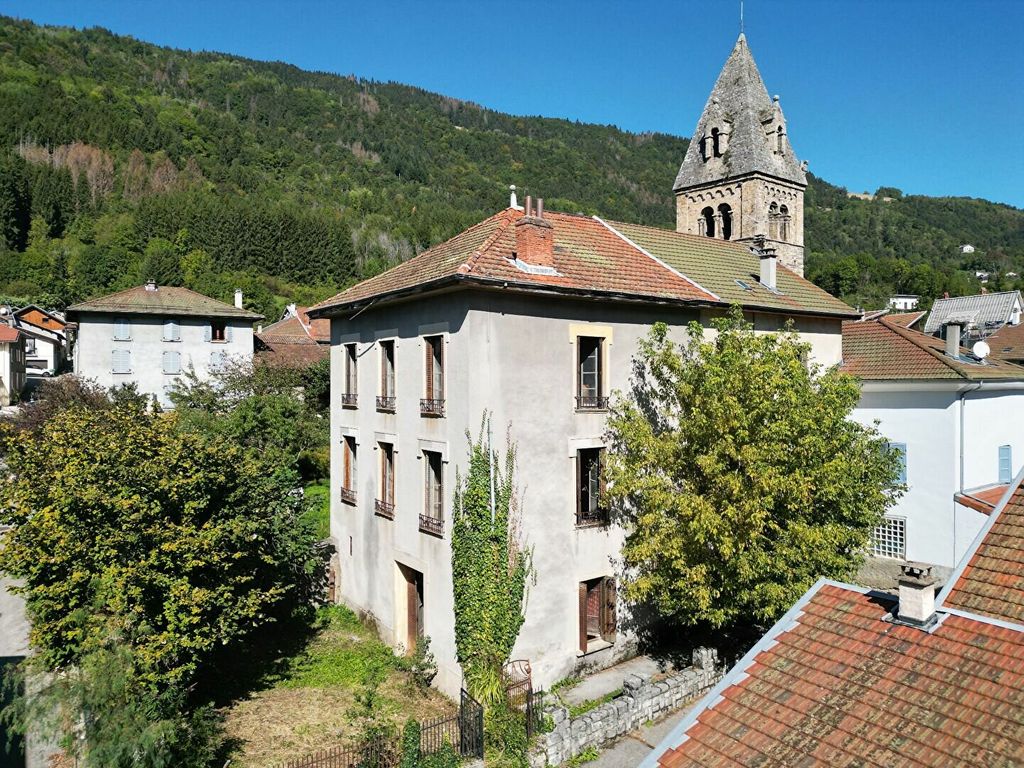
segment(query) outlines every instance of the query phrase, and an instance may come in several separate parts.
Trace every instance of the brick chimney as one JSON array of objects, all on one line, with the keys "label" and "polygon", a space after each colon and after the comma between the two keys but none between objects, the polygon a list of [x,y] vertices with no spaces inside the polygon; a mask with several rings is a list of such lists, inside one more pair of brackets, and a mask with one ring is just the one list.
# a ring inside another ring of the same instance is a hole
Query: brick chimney
[{"label": "brick chimney", "polygon": [[534,210],[532,196],[526,196],[525,215],[515,222],[516,256],[520,261],[533,266],[554,268],[553,251],[553,228],[550,222],[543,218],[543,199],[539,199]]},{"label": "brick chimney", "polygon": [[902,573],[898,581],[899,587],[898,604],[896,620],[901,623],[919,627],[927,627],[935,622],[935,587],[936,581],[931,574],[931,566],[919,563],[906,562],[901,565]]}]

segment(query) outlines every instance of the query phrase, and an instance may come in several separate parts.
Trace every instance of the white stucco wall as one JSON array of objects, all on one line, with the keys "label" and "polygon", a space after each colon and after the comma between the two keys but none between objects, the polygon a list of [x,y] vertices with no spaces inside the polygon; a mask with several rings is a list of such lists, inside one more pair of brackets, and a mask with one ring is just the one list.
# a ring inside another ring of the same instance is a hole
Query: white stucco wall
[{"label": "white stucco wall", "polygon": [[[200,317],[167,317],[156,315],[122,315],[131,322],[130,339],[122,342],[114,339],[114,317],[90,313],[81,315],[74,355],[75,374],[96,380],[102,386],[109,387],[135,383],[140,392],[157,396],[166,406],[166,390],[180,377],[163,373],[163,351],[180,351],[181,369],[183,373],[192,365],[199,376],[204,378],[210,372],[213,352],[222,352],[233,358],[250,359],[253,353],[253,333],[251,322],[227,319],[231,340],[223,342],[205,341],[205,334],[211,319]],[[131,372],[126,374],[113,374],[112,355],[114,349],[129,349],[131,353]],[[180,341],[163,341],[164,323],[166,319],[175,319],[180,325]]]},{"label": "white stucco wall", "polygon": [[0,343],[0,406],[6,406],[18,401],[26,382],[24,343],[23,338],[15,342]]},{"label": "white stucco wall", "polygon": [[[620,551],[623,535],[620,529],[575,527],[575,453],[578,448],[603,446],[604,413],[578,413],[575,408],[576,336],[591,335],[606,337],[606,393],[627,387],[637,342],[655,320],[670,322],[679,341],[689,320],[709,321],[696,312],[604,302],[540,299],[507,293],[459,292],[363,312],[354,319],[332,321],[332,383],[331,530],[339,552],[341,600],[374,616],[384,637],[397,646],[405,640],[404,585],[396,562],[424,573],[424,625],[439,666],[438,685],[448,693],[456,694],[462,679],[455,657],[450,555],[450,515],[457,467],[466,469],[466,429],[476,436],[484,410],[492,411],[495,447],[503,447],[507,427],[518,447],[523,536],[533,552],[537,583],[530,587],[525,623],[512,656],[531,660],[536,683],[546,686],[582,665],[606,665],[630,649],[625,632],[614,646],[583,657],[578,652],[578,586],[581,581],[616,573],[612,560]],[[439,538],[419,532],[419,514],[423,508],[423,449],[440,451],[445,459],[445,536]],[[445,419],[422,418],[418,402],[424,395],[424,335],[445,334]],[[380,468],[380,440],[395,444],[396,506],[394,521],[374,515]],[[397,414],[378,413],[374,405],[380,382],[380,339],[395,339]],[[813,357],[829,365],[839,361],[839,322],[812,322]],[[357,440],[356,504],[341,502],[342,435],[353,435]],[[358,344],[358,407],[342,408],[344,343]]]},{"label": "white stucco wall", "polygon": [[1019,470],[1024,459],[1024,389],[967,392],[964,403],[963,485],[960,476],[960,390],[975,385],[955,382],[938,390],[922,391],[907,383],[902,391],[877,391],[867,384],[853,418],[868,425],[878,419],[880,431],[892,442],[905,443],[907,447],[907,492],[887,514],[907,519],[907,558],[951,568],[960,560],[987,517],[981,513],[955,503],[953,497],[958,491],[998,483],[998,446],[1012,445],[1013,473]]}]

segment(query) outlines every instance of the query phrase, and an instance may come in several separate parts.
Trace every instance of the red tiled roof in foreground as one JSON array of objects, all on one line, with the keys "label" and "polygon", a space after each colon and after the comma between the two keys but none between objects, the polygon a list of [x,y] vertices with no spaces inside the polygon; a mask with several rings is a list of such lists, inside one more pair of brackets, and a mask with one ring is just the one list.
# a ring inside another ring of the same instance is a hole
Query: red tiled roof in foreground
[{"label": "red tiled roof in foreground", "polygon": [[[1024,624],[1024,489],[1018,476],[1013,492],[1002,507],[998,507],[989,519],[965,557],[960,568],[953,574],[944,603],[949,606],[1017,624]],[[1024,718],[1024,699],[1021,699],[1022,714]],[[1024,656],[1018,664],[1024,667]]]},{"label": "red tiled roof in foreground", "polygon": [[907,313],[891,313],[884,315],[889,321],[907,328],[912,328],[928,313],[925,311],[916,311]]},{"label": "red tiled roof in foreground", "polygon": [[987,515],[992,513],[1009,487],[1008,482],[960,492],[954,494],[954,500],[958,503]]},{"label": "red tiled roof in foreground", "polygon": [[0,343],[7,343],[16,342],[20,336],[20,331],[4,323],[0,323]]},{"label": "red tiled roof in foreground", "polygon": [[822,766],[1011,766],[1024,764],[1024,629],[1009,628],[962,615],[942,614],[940,623],[931,632],[892,623],[888,617],[894,606],[889,596],[868,593],[852,586],[821,581],[798,603],[649,757],[642,766],[703,766],[707,768]]},{"label": "red tiled roof in foreground", "polygon": [[[773,292],[758,284],[751,274],[758,271],[757,259],[748,244],[706,238],[648,227],[605,222],[597,218],[546,211],[544,217],[553,227],[555,274],[540,274],[518,268],[513,260],[516,254],[515,222],[525,214],[510,207],[380,275],[364,281],[310,309],[315,317],[368,301],[382,301],[400,295],[458,284],[494,285],[529,290],[723,306],[737,300],[748,307],[846,317],[855,316],[854,310],[785,268],[779,267],[779,291]],[[692,251],[698,258],[694,263],[719,284],[709,286],[672,262]],[[749,284],[742,290],[736,280]]]},{"label": "red tiled roof in foreground", "polygon": [[944,379],[955,380],[1024,379],[1024,367],[990,358],[983,362],[976,361],[966,349],[961,348],[960,358],[955,360],[944,354],[945,341],[904,327],[886,315],[874,320],[844,322],[842,326],[843,370],[865,380],[903,380]]}]

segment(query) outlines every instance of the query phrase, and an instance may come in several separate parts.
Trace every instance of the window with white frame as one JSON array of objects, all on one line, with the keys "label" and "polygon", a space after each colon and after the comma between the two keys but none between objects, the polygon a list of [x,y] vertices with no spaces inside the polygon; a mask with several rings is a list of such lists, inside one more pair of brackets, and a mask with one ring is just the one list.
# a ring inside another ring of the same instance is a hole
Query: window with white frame
[{"label": "window with white frame", "polygon": [[897,481],[901,484],[907,484],[907,447],[905,443],[890,442],[888,445],[889,450],[897,453],[900,464],[900,473]]},{"label": "window with white frame", "polygon": [[180,352],[174,351],[164,351],[162,354],[162,368],[164,374],[176,375],[181,373],[181,357]]},{"label": "window with white frame", "polygon": [[892,517],[886,516],[881,524],[874,529],[870,544],[870,554],[877,557],[906,560],[906,519],[901,517]]},{"label": "window with white frame", "polygon": [[112,373],[117,374],[126,374],[131,373],[131,351],[127,349],[116,349],[112,351]]}]

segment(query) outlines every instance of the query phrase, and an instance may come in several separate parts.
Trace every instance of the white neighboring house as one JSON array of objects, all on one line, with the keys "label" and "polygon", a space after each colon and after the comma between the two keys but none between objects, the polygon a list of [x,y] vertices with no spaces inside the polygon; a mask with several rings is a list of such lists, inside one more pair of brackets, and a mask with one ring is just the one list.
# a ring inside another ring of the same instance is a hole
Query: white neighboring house
[{"label": "white neighboring house", "polygon": [[0,320],[0,406],[8,406],[17,401],[25,387],[26,382],[25,361],[25,337],[18,329]]},{"label": "white neighboring house", "polygon": [[862,379],[862,396],[852,417],[864,424],[879,422],[879,429],[902,454],[907,492],[888,512],[886,523],[876,531],[872,554],[894,561],[912,560],[936,565],[947,573],[960,559],[1024,460],[1024,368],[1001,360],[977,358],[956,343],[961,329],[952,323],[947,329],[949,342],[909,329],[894,319],[884,317],[843,323],[843,369]]},{"label": "white neighboring house", "polygon": [[46,310],[36,305],[29,305],[16,310],[13,314],[17,326],[26,336],[26,365],[29,375],[59,374],[67,355],[66,321],[61,314]]},{"label": "white neighboring house", "polygon": [[889,301],[889,307],[895,310],[904,312],[916,310],[920,299],[919,295],[913,295],[899,294],[891,297]]},{"label": "white neighboring house", "polygon": [[973,245],[969,244],[964,244],[958,247],[961,254],[969,254],[974,253],[976,249]]},{"label": "white neighboring house", "polygon": [[108,387],[135,383],[140,392],[155,396],[165,405],[169,404],[168,394],[182,374],[192,367],[200,379],[228,359],[251,359],[253,352],[253,324],[263,316],[243,308],[241,291],[236,291],[235,307],[182,287],[161,286],[151,283],[71,306],[67,309],[68,319],[78,323],[74,356],[74,373]]}]

